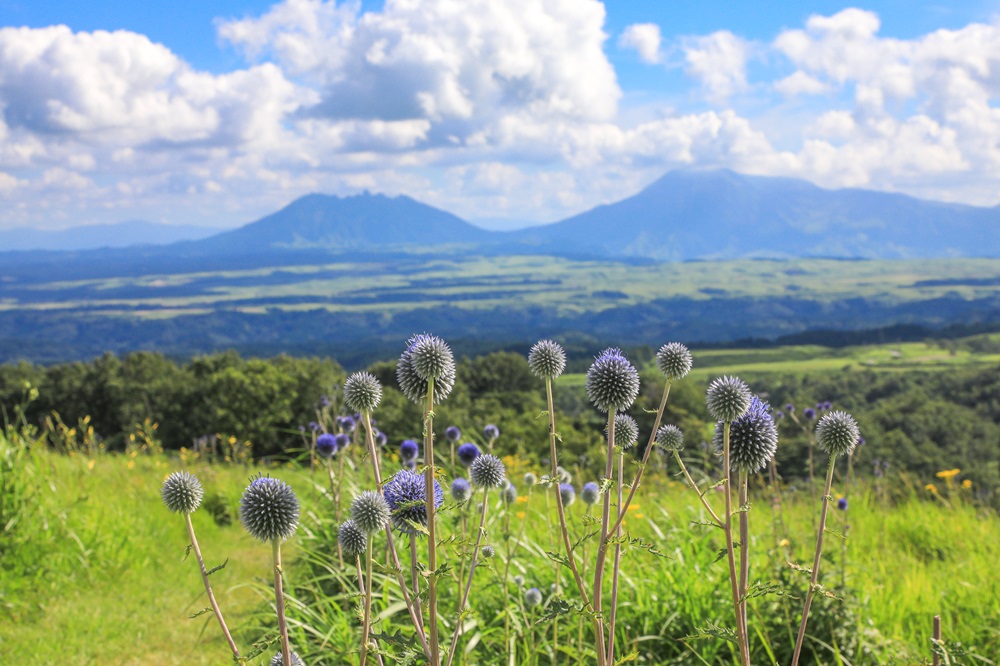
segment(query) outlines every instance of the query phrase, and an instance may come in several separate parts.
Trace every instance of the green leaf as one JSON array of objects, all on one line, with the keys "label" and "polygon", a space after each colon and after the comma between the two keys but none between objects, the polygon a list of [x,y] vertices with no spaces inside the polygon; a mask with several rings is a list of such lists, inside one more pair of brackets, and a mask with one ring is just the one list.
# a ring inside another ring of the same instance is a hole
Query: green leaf
[{"label": "green leaf", "polygon": [[633,651],[628,654],[621,657],[613,663],[616,666],[622,664],[636,661],[639,655],[637,650],[633,649]]},{"label": "green leaf", "polygon": [[207,607],[200,610],[189,616],[189,619],[194,619],[206,613],[212,612],[212,608]]},{"label": "green leaf", "polygon": [[227,566],[229,559],[228,557],[222,564],[212,568],[205,573],[209,576],[214,573],[223,569]]},{"label": "green leaf", "polygon": [[733,643],[737,643],[736,639],[736,635],[734,630],[710,623],[703,628],[697,630],[699,633],[683,637],[679,640],[696,640],[716,638],[725,640]]}]

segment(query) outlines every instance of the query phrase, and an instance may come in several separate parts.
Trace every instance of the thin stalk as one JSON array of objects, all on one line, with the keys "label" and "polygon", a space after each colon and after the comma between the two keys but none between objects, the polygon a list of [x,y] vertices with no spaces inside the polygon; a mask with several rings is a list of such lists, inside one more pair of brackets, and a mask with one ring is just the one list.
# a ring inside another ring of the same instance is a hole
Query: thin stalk
[{"label": "thin stalk", "polygon": [[731,473],[730,464],[730,422],[726,421],[724,425],[724,437],[723,460],[725,479],[725,519],[723,526],[725,534],[731,586],[736,624],[737,643],[740,649],[740,655],[742,666],[750,666],[745,648],[746,640],[746,634],[742,622],[739,588],[732,531]]},{"label": "thin stalk", "polygon": [[847,455],[847,472],[845,483],[844,499],[845,501],[843,534],[841,556],[841,587],[846,589],[846,566],[848,555],[848,537],[850,529],[850,491],[853,481],[853,450]]},{"label": "thin stalk", "polygon": [[461,601],[447,658],[446,666],[451,666],[455,654],[462,625],[462,614],[465,610],[469,595],[477,563],[482,537],[485,531],[485,520],[488,503],[488,489],[484,488],[483,495],[481,515],[467,581]]},{"label": "thin stalk", "polygon": [[367,660],[368,646],[371,624],[371,598],[372,594],[371,590],[372,578],[372,556],[373,536],[368,534],[368,542],[366,550],[366,572],[364,608],[363,631],[362,637],[363,637],[360,662],[361,666],[365,666]]},{"label": "thin stalk", "polygon": [[[387,538],[387,551],[391,557],[392,565],[413,625],[425,656],[429,659],[431,654],[422,621],[419,612],[419,607],[415,608],[413,599],[408,592],[404,576],[392,534],[391,522],[384,527]],[[378,488],[382,491],[382,482],[378,459],[375,452],[374,436],[369,411],[362,414],[366,430],[366,443],[372,463],[373,470]]]},{"label": "thin stalk", "polygon": [[432,664],[437,665],[441,663],[438,630],[437,586],[437,547],[435,521],[435,511],[433,486],[435,479],[435,460],[433,444],[433,409],[434,381],[432,377],[428,382],[427,402],[424,417],[425,462],[427,466],[425,473],[426,509],[428,528],[428,566],[431,574],[428,579],[428,605],[429,639]]},{"label": "thin stalk", "polygon": [[[557,460],[556,437],[552,380],[549,376],[545,378],[547,403],[549,420],[550,458],[551,465],[550,482],[554,487],[561,534],[569,565],[585,608],[589,611],[594,610],[585,585],[576,564],[573,546],[569,536],[565,513],[565,509],[559,487],[557,470],[558,464]],[[604,653],[603,644],[603,628],[599,618],[594,617],[593,621],[597,646],[598,662],[603,665]],[[556,583],[558,587],[559,566],[556,562]],[[548,494],[546,500],[548,509]]]},{"label": "thin stalk", "polygon": [[282,577],[282,569],[279,539],[272,539],[272,552],[274,567],[274,581],[276,604],[276,611],[278,619],[283,666],[291,666],[291,652],[289,643],[284,603]]},{"label": "thin stalk", "polygon": [[199,565],[205,590],[214,613],[225,637],[233,654],[234,658],[239,659],[240,655],[237,647],[225,622],[223,616],[212,589],[207,571],[194,530],[189,512],[184,514],[188,533],[191,545]]},{"label": "thin stalk", "polygon": [[609,531],[617,532],[628,508],[640,484],[643,473],[651,452],[655,447],[656,435],[659,429],[670,391],[671,385],[669,380],[665,387],[658,410],[656,414],[653,427],[639,467],[626,499],[623,505],[618,507],[618,515],[616,521]]},{"label": "thin stalk", "polygon": [[749,660],[749,637],[747,611],[747,601],[746,597],[748,588],[749,560],[749,534],[748,511],[744,509],[748,502],[748,474],[742,470],[739,474],[739,499],[740,559],[739,588],[740,598],[740,617],[744,632],[747,654],[745,655]]},{"label": "thin stalk", "polygon": [[[610,493],[604,492],[602,523],[594,573],[594,579],[592,596],[594,611],[599,617],[602,611],[603,583],[604,568],[607,552],[607,540],[609,533],[610,511]],[[614,422],[616,411],[612,406],[608,412],[608,437],[606,465],[604,479],[611,479],[613,473],[615,426]],[[598,664],[603,666],[606,661],[603,621],[601,623],[597,638]]]},{"label": "thin stalk", "polygon": [[[335,480],[331,461],[326,458],[325,463],[328,472],[331,494],[331,502],[337,506],[337,511],[338,515],[336,524],[340,524],[339,515],[340,511],[339,506],[339,491],[335,487]],[[342,548],[338,539],[337,548],[337,552],[338,562],[343,566],[343,555]]]},{"label": "thin stalk", "polygon": [[[362,571],[360,556],[355,556],[355,563],[358,577],[360,593],[364,596],[367,596],[365,584],[366,579]],[[381,666],[385,666],[381,654],[376,653],[377,660]],[[371,639],[372,643],[377,644],[375,640]],[[371,576],[367,578],[370,580]]]},{"label": "thin stalk", "polygon": [[414,534],[409,535],[411,577],[412,591],[413,596],[416,601],[416,611],[422,627],[423,625],[423,613],[421,605],[419,603],[419,577],[417,564],[419,560],[416,540]]},{"label": "thin stalk", "polygon": [[[619,540],[615,545],[615,552],[612,576],[612,591],[608,643],[608,651],[607,664],[614,664],[615,633],[617,614],[617,606],[619,586],[619,578],[621,555],[621,544]],[[617,488],[617,511],[621,511],[622,503],[622,483],[624,467],[624,452],[619,453]],[[620,517],[615,534],[620,540],[622,534],[621,519]]]},{"label": "thin stalk", "polygon": [[[507,585],[511,553],[510,534],[510,513],[511,505],[504,500],[504,528],[505,550],[505,563],[502,581],[502,586],[503,594],[506,595],[508,590]],[[506,607],[504,610],[504,629],[505,643],[509,651],[510,641],[510,615]]]},{"label": "thin stalk", "polygon": [[[468,507],[469,501],[466,501],[464,506],[462,508],[462,512],[460,520],[462,538],[461,543],[465,543],[467,537]],[[459,558],[460,562],[457,583],[459,586],[464,578],[465,558]],[[456,613],[461,600],[456,597]]]},{"label": "thin stalk", "polygon": [[679,465],[689,485],[698,496],[703,506],[708,512],[716,524],[721,528],[725,529],[725,525],[711,507],[706,499],[704,494],[699,488],[690,475],[685,464],[680,456],[678,451],[673,451],[675,459]]},{"label": "thin stalk", "polygon": [[797,666],[803,644],[808,617],[814,590],[817,584],[819,572],[825,527],[829,504],[829,498],[835,466],[836,455],[830,455],[824,493],[822,499],[821,517],[817,534],[817,543],[815,552],[809,589],[808,589],[791,665]]}]

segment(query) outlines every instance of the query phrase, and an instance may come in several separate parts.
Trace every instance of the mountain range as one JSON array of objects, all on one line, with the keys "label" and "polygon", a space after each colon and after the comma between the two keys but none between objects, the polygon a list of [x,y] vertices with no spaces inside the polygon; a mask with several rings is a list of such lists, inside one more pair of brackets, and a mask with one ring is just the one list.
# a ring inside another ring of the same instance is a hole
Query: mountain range
[{"label": "mountain range", "polygon": [[57,230],[42,230],[27,228],[14,228],[0,231],[0,251],[50,250],[59,251],[69,251],[106,248],[118,248],[145,245],[164,245],[181,241],[202,239],[218,233],[219,229],[190,225],[174,225],[143,221],[128,221],[119,223],[87,225]]},{"label": "mountain range", "polygon": [[[677,170],[668,173],[634,195],[554,223],[510,231],[490,231],[406,196],[389,196],[367,193],[346,197],[312,194],[299,198],[281,210],[239,228],[196,239],[144,250],[147,256],[167,257],[269,255],[277,253],[328,252],[336,254],[363,251],[388,253],[456,249],[493,254],[533,253],[583,257],[659,260],[694,260],[760,257],[914,258],[935,257],[1000,257],[1000,207],[980,207],[923,200],[905,195],[859,189],[828,190],[799,179],[742,175],[728,170],[696,171]],[[176,240],[163,234],[176,233],[192,238],[211,232],[205,229],[131,223],[106,226],[104,234],[113,228],[116,248],[137,237],[151,244]],[[101,230],[97,226],[65,231],[58,242],[44,247],[63,250],[95,247],[85,239]],[[26,245],[6,231],[0,249],[21,249]],[[150,235],[141,237],[142,224]]]}]

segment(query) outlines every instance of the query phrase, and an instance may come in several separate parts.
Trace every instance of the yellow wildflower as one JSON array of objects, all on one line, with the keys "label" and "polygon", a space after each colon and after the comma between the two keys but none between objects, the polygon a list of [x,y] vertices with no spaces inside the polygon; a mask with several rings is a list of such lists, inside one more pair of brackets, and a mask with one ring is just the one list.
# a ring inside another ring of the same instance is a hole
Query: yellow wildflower
[{"label": "yellow wildflower", "polygon": [[961,470],[957,468],[953,469],[939,471],[935,476],[942,479],[949,480],[960,474]]},{"label": "yellow wildflower", "polygon": [[637,513],[635,517],[638,518],[643,518],[644,516],[643,514],[639,513]]},{"label": "yellow wildflower", "polygon": [[88,463],[87,467],[89,471],[90,470],[93,470],[94,467],[96,462],[95,460],[91,459]]},{"label": "yellow wildflower", "polygon": [[516,516],[518,519],[524,519],[526,514],[524,513],[526,512],[518,512],[517,511]]},{"label": "yellow wildflower", "polygon": [[779,547],[787,547],[790,545],[790,541],[786,538],[783,538],[779,543]]},{"label": "yellow wildflower", "polygon": [[135,461],[133,460],[129,460],[127,466],[128,469],[130,470],[134,468],[135,466]]},{"label": "yellow wildflower", "polygon": [[929,483],[930,484],[926,484],[924,488],[925,490],[935,494],[938,492],[936,487],[935,484]]},{"label": "yellow wildflower", "polygon": [[972,481],[969,479],[964,479],[962,483],[962,487],[966,489],[968,489],[972,487]]},{"label": "yellow wildflower", "polygon": [[635,511],[639,509],[641,505],[635,504],[630,504],[628,508],[628,511]]}]

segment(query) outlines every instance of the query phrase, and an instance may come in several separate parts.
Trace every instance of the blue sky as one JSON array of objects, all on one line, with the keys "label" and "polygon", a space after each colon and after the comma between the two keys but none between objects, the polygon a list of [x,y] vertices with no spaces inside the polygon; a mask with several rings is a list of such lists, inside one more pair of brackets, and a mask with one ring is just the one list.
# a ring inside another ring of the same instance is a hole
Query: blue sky
[{"label": "blue sky", "polygon": [[134,219],[225,227],[245,223],[313,190],[348,195],[365,189],[411,196],[473,220],[550,221],[633,193],[670,169],[724,167],[750,173],[806,178],[824,187],[864,187],[979,205],[1000,204],[1000,1],[839,3],[550,0],[397,0],[359,3],[316,0],[167,2],[0,0],[0,229],[19,226],[50,228]]}]

